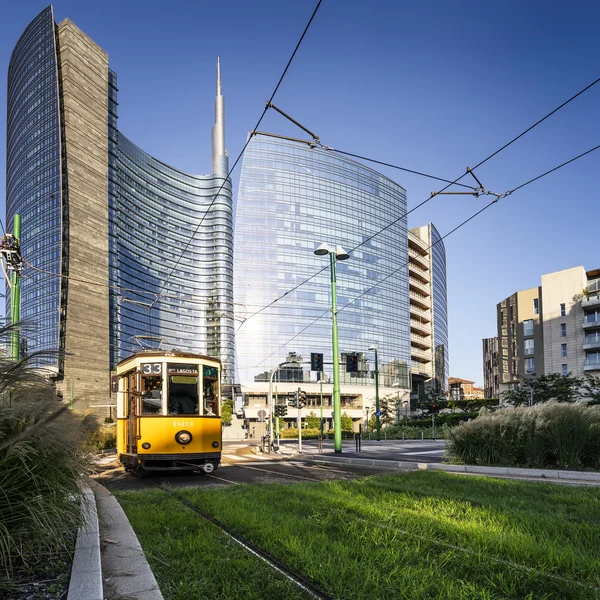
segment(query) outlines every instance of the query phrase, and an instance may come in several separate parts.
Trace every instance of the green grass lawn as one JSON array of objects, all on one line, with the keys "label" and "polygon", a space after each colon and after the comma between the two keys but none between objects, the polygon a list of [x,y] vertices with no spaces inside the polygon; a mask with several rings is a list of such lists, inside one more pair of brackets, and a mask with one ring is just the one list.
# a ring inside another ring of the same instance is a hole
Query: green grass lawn
[{"label": "green grass lawn", "polygon": [[[184,489],[178,493],[319,585],[327,593],[338,599],[513,599],[600,599],[600,490],[594,489],[460,476],[426,471],[346,481],[287,485],[248,485],[214,490]],[[307,597],[257,559],[161,490],[124,492],[117,495],[141,541],[166,600],[233,598],[286,600]]]}]

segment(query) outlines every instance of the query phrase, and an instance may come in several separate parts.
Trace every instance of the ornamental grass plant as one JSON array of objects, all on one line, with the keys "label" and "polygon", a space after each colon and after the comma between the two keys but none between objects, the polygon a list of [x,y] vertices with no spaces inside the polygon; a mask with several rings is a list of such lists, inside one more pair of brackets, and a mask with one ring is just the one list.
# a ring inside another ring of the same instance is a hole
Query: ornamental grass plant
[{"label": "ornamental grass plant", "polygon": [[476,419],[447,430],[447,456],[454,461],[476,465],[521,466],[538,468],[600,469],[600,405],[591,406],[584,403],[562,403],[550,401],[529,407],[521,406],[493,412],[484,412]]},{"label": "ornamental grass plant", "polygon": [[[21,572],[51,563],[54,557],[73,544],[82,518],[78,480],[86,468],[86,458],[81,450],[84,439],[95,426],[92,417],[85,418],[74,415],[57,396],[53,386],[34,365],[41,354],[35,354],[18,361],[0,355],[0,594],[11,587],[14,570]],[[7,338],[7,328],[0,329],[0,338]]]}]

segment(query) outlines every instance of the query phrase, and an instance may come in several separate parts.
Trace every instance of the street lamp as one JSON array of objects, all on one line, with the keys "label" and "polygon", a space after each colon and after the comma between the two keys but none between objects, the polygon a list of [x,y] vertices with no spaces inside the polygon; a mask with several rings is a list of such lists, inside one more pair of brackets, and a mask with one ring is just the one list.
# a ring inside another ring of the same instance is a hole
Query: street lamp
[{"label": "street lamp", "polygon": [[376,411],[375,413],[376,417],[376,440],[380,442],[380,430],[381,426],[380,421],[379,394],[379,380],[378,361],[378,357],[377,348],[374,344],[367,349],[370,351],[374,351],[375,359],[375,389]]},{"label": "street lamp", "polygon": [[340,246],[336,246],[334,249],[322,242],[313,253],[318,256],[324,256],[328,254],[330,258],[331,286],[332,339],[333,361],[333,402],[334,424],[334,450],[337,454],[342,452],[342,441],[341,408],[339,373],[338,337],[337,320],[336,295],[336,282],[335,265],[336,261],[343,261],[348,259],[350,255]]}]

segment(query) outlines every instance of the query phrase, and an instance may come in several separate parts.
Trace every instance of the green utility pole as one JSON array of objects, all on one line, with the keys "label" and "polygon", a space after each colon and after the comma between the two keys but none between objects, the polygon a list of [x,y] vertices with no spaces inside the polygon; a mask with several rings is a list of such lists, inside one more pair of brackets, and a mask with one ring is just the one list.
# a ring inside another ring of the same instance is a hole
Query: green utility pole
[{"label": "green utility pole", "polygon": [[379,378],[378,361],[378,357],[377,348],[374,349],[375,359],[375,388],[376,410],[376,440],[380,442],[380,433],[381,425],[380,418],[379,395]]},{"label": "green utility pole", "polygon": [[[20,321],[20,244],[21,222],[20,215],[16,214],[14,216],[13,235],[17,243],[17,248],[19,261],[18,267],[13,268],[11,279],[11,310],[10,319],[11,325],[16,326]],[[11,333],[10,353],[11,359],[18,360],[20,356],[20,337],[18,329],[15,327]]]},{"label": "green utility pole", "polygon": [[342,453],[342,438],[341,407],[339,371],[338,336],[337,317],[336,294],[336,275],[335,268],[336,257],[334,252],[330,252],[331,290],[332,288],[332,336],[333,358],[333,401],[334,423],[334,449],[335,453]]}]

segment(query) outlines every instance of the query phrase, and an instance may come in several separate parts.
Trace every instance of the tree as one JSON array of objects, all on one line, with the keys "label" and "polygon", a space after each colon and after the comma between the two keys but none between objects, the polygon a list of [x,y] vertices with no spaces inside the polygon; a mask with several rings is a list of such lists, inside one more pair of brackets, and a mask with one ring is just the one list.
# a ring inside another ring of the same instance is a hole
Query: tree
[{"label": "tree", "polygon": [[316,416],[316,415],[312,410],[307,416],[305,419],[306,426],[312,429],[321,427],[320,426],[320,418]]},{"label": "tree", "polygon": [[221,408],[221,418],[223,424],[228,423],[229,425],[232,421],[233,405],[233,401],[230,399],[223,401]]},{"label": "tree", "polygon": [[342,430],[347,431],[351,431],[353,427],[353,421],[351,417],[345,412],[341,415],[341,420]]},{"label": "tree", "polygon": [[533,403],[546,402],[549,400],[555,400],[559,402],[575,402],[581,398],[581,388],[584,381],[580,378],[575,377],[570,374],[564,375],[556,373],[534,375],[524,378],[520,378],[518,386],[514,389],[503,393],[502,397],[504,401],[516,405],[529,403],[533,392]]},{"label": "tree", "polygon": [[587,399],[589,404],[593,405],[600,404],[600,377],[596,377],[589,374],[585,374],[587,375],[582,379],[581,388],[581,392],[582,398]]}]

